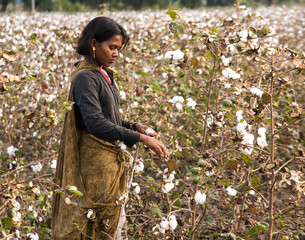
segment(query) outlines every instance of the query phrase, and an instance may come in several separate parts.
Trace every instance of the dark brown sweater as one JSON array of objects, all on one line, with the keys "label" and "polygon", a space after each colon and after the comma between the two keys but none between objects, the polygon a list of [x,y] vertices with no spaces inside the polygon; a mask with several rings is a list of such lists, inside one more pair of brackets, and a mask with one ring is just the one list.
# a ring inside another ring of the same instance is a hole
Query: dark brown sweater
[{"label": "dark brown sweater", "polygon": [[120,96],[118,88],[115,85],[113,79],[113,74],[109,73],[112,83],[110,84],[105,78],[102,73],[97,70],[85,70],[77,74],[74,81],[73,94],[75,102],[75,114],[78,128],[92,134],[98,138],[108,142],[113,143],[117,140],[123,141],[128,147],[132,147],[139,139],[140,134],[132,130],[130,122],[126,121],[121,118],[119,110],[120,100]]}]

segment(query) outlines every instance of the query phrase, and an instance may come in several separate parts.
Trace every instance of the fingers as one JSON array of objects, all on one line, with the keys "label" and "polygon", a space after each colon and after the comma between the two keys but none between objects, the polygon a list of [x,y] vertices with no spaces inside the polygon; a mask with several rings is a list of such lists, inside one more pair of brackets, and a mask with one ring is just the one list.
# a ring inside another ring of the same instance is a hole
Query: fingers
[{"label": "fingers", "polygon": [[139,140],[141,141],[152,150],[160,157],[162,157],[163,154],[165,158],[168,159],[169,155],[167,148],[165,147],[163,143],[158,140],[154,138],[149,137],[146,135],[142,135],[141,133]]},{"label": "fingers", "polygon": [[160,142],[158,140],[158,144],[157,146],[154,150],[159,157],[162,157],[162,154],[167,160],[169,156],[169,154],[167,148]]}]

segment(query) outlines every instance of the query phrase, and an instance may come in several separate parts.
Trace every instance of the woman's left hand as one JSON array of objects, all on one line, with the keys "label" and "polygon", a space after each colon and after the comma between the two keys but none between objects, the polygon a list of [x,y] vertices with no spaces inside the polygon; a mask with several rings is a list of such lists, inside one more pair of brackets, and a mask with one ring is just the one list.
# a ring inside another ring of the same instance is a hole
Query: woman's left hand
[{"label": "woman's left hand", "polygon": [[158,136],[156,132],[151,128],[147,126],[143,125],[139,123],[135,123],[133,126],[133,129],[138,132],[149,136],[154,138],[158,139]]}]

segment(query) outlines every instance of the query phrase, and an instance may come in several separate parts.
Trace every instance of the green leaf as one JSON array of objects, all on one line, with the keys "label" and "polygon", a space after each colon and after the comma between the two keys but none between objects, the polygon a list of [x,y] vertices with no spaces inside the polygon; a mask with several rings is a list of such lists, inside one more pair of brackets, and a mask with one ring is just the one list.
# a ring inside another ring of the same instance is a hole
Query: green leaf
[{"label": "green leaf", "polygon": [[16,213],[13,209],[9,209],[7,214],[9,214],[7,215],[11,218],[15,218],[13,217],[17,214]]},{"label": "green leaf", "polygon": [[173,19],[171,20],[175,20],[177,16],[176,10],[175,10],[172,8],[171,8],[165,13],[167,14]]},{"label": "green leaf", "polygon": [[12,219],[10,218],[5,218],[1,220],[3,225],[4,229],[8,229],[12,227],[13,226]]},{"label": "green leaf", "polygon": [[80,191],[76,190],[70,190],[69,192],[77,196],[81,196],[79,197],[83,196],[83,192],[82,194]]},{"label": "green leaf", "polygon": [[260,185],[259,178],[257,176],[253,176],[251,180],[252,180],[252,186],[255,188]]},{"label": "green leaf", "polygon": [[262,96],[262,99],[265,104],[269,104],[271,100],[271,98],[269,94],[264,93]]},{"label": "green leaf", "polygon": [[249,164],[251,160],[249,156],[244,154],[243,153],[241,159],[247,163]]},{"label": "green leaf", "polygon": [[251,27],[250,26],[250,31],[255,34],[257,34],[257,30],[255,28]]},{"label": "green leaf", "polygon": [[148,187],[150,188],[150,190],[157,192],[161,187],[161,185],[156,185]]},{"label": "green leaf", "polygon": [[32,33],[31,35],[31,39],[33,39],[33,40],[37,38],[37,33]]},{"label": "green leaf", "polygon": [[159,216],[157,217],[162,218],[162,213],[159,207],[155,206],[153,206],[152,208],[151,206],[150,212],[152,216]]},{"label": "green leaf", "polygon": [[64,192],[58,189],[57,188],[54,192],[58,194],[64,194]]},{"label": "green leaf", "polygon": [[214,221],[215,222],[213,218],[209,217],[207,217],[206,223],[210,225],[214,225]]}]

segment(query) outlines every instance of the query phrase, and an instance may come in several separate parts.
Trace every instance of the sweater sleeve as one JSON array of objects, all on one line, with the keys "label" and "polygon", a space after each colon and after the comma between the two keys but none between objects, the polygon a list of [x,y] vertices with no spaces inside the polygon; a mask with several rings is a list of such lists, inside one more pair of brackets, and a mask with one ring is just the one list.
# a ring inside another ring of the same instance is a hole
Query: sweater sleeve
[{"label": "sweater sleeve", "polygon": [[97,137],[108,142],[113,143],[117,140],[123,141],[128,147],[132,147],[139,139],[140,134],[136,132],[119,125],[115,124],[107,119],[105,117],[103,113],[99,98],[99,88],[97,79],[93,75],[80,73],[76,77],[74,81],[74,86],[73,91],[75,102],[79,109],[85,124],[87,131]]},{"label": "sweater sleeve", "polygon": [[122,120],[122,126],[128,129],[133,129],[131,127],[132,123],[123,119]]}]

